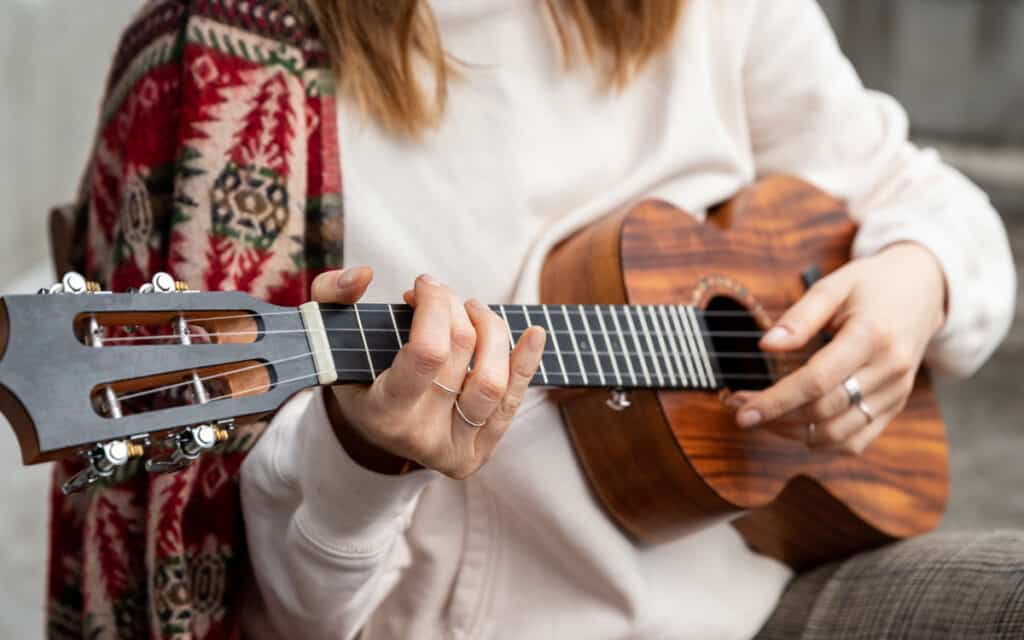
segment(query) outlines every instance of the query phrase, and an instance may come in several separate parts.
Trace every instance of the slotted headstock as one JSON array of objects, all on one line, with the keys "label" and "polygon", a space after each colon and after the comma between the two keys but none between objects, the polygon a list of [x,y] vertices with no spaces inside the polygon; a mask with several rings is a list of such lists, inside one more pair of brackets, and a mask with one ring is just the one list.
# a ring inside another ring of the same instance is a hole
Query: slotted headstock
[{"label": "slotted headstock", "polygon": [[152,435],[169,436],[189,451],[210,446],[225,435],[223,428],[232,418],[270,413],[300,389],[317,384],[317,374],[299,310],[272,305],[240,292],[193,293],[163,274],[137,293],[105,293],[73,273],[47,295],[17,295],[0,298],[0,410],[14,427],[26,465],[84,452],[104,464],[144,454]]}]

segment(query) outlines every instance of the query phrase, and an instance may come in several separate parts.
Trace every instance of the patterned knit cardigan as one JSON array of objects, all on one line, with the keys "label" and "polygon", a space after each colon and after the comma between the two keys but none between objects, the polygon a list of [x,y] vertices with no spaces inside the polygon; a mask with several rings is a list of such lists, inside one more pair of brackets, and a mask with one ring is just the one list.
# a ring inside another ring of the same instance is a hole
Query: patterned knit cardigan
[{"label": "patterned knit cardigan", "polygon": [[[321,270],[341,264],[342,208],[333,83],[323,47],[305,21],[274,0],[153,0],[146,3],[124,33],[112,63],[95,142],[74,212],[73,266],[116,291],[138,286],[163,269],[196,288],[244,290],[281,305],[302,304],[312,277]],[[239,464],[262,430],[263,424],[240,428],[233,440],[184,471],[158,476],[127,468],[118,480],[66,498],[57,489],[80,466],[74,461],[55,464],[52,489],[47,629],[50,638],[240,638],[238,602],[249,576],[239,489]]]}]

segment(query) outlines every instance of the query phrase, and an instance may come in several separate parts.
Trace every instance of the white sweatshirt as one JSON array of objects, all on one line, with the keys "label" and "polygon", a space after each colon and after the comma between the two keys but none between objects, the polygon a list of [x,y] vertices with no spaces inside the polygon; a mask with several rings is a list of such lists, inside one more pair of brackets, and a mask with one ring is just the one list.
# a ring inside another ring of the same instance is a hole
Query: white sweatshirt
[{"label": "white sweatshirt", "polygon": [[[812,0],[689,0],[673,46],[620,94],[603,92],[588,67],[566,72],[542,2],[519,0],[432,0],[446,49],[466,65],[462,79],[453,83],[445,123],[419,143],[396,141],[342,102],[339,113],[341,156],[346,180],[345,263],[372,265],[377,275],[366,300],[396,302],[418,273],[429,272],[462,295],[490,302],[537,303],[539,269],[549,248],[573,230],[643,197],[660,197],[703,217],[705,210],[766,173],[795,173],[846,199],[860,226],[854,251],[862,257],[901,239],[919,242],[938,256],[948,283],[948,321],[927,352],[929,365],[948,374],[967,375],[988,357],[1010,326],[1016,285],[1005,230],[985,195],[935,155],[907,143],[907,115],[890,97],[865,90],[839,49],[819,8]],[[367,638],[748,638],[758,631],[791,575],[788,569],[748,550],[728,523],[663,546],[636,547],[607,517],[586,484],[554,404],[534,390],[489,465],[461,483],[426,470],[395,478],[369,472],[349,459],[329,428],[319,394],[304,393],[281,410],[242,467],[242,498],[257,588],[244,599],[249,633],[262,638]]]}]

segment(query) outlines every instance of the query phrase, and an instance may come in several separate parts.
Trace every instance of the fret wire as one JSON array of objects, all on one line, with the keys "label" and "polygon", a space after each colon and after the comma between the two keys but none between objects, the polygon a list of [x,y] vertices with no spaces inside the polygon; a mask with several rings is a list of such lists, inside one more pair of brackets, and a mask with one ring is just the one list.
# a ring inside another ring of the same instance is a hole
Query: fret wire
[{"label": "fret wire", "polygon": [[603,387],[606,384],[605,377],[596,346],[594,343],[590,325],[583,305],[579,305],[579,308],[583,322],[585,331],[590,345],[592,356],[598,372],[600,382]]},{"label": "fret wire", "polygon": [[693,386],[697,386],[699,380],[697,372],[686,336],[686,330],[683,324],[677,307],[673,306],[669,308],[669,313],[672,318],[674,327],[678,335],[681,351],[692,381]]},{"label": "fret wire", "polygon": [[515,342],[513,338],[511,326],[506,313],[505,307],[502,303],[502,305],[498,305],[502,317],[505,323],[508,334],[509,339],[510,351],[514,350]]},{"label": "fret wire", "polygon": [[643,332],[644,337],[650,351],[650,358],[653,364],[659,386],[664,384],[661,368],[655,353],[656,349],[650,334],[643,311],[643,307],[636,307],[636,313]]},{"label": "fret wire", "polygon": [[676,376],[671,365],[671,359],[664,338],[658,325],[657,314],[656,308],[652,305],[647,307],[649,313],[651,317],[651,323],[657,332],[657,338],[660,349],[660,354],[663,358],[666,370],[669,376],[669,382],[674,387],[676,383]]},{"label": "fret wire", "polygon": [[403,348],[403,343],[393,309],[393,305],[388,304],[388,308],[394,331],[399,349]]},{"label": "fret wire", "polygon": [[375,381],[376,376],[365,332],[364,332],[359,310],[356,305],[352,305],[355,315],[366,353],[367,359],[370,369],[371,376]]},{"label": "fret wire", "polygon": [[[609,352],[613,349],[600,306],[595,307],[600,327],[605,343],[606,347]],[[614,376],[618,385],[622,386],[622,381],[620,371],[614,354],[610,354],[609,358],[612,364]]]},{"label": "fret wire", "polygon": [[615,307],[611,307],[610,310],[613,321],[615,326],[618,339],[622,348],[629,373],[633,385],[636,386],[638,382],[632,359],[629,355],[628,350]]},{"label": "fret wire", "polygon": [[643,347],[639,340],[639,334],[636,330],[632,316],[629,312],[630,307],[626,305],[623,309],[634,345],[637,349],[636,353],[641,365],[642,371],[648,385],[652,384],[652,379],[647,365],[646,360],[643,356]]},{"label": "fret wire", "polygon": [[671,329],[672,325],[664,305],[659,305],[658,309],[661,315],[662,324],[666,329],[671,350],[671,354],[675,361],[677,370],[679,374],[681,385],[685,387],[689,384],[685,369],[682,361],[680,357],[680,351],[677,340]]},{"label": "fret wire", "polygon": [[709,358],[702,335],[702,330],[695,313],[692,307],[687,307],[687,310],[696,329],[695,339],[698,343],[699,350],[707,368],[708,378],[708,383],[709,387],[714,387],[716,383],[715,378],[714,371]]},{"label": "fret wire", "polygon": [[562,304],[561,307],[570,335],[571,343],[576,356],[583,382],[584,387],[588,384],[588,378],[586,370],[584,366],[581,352],[568,314],[566,305]]},{"label": "fret wire", "polygon": [[[557,340],[557,336],[551,340],[554,343],[557,359],[561,368],[564,380],[568,383],[568,375],[565,366],[560,347]],[[549,328],[553,330],[554,326],[549,313],[547,305],[543,305],[542,309]]]},{"label": "fret wire", "polygon": [[[548,375],[543,360],[543,353],[539,367],[541,372],[542,378],[545,384],[549,383]],[[530,318],[527,306],[523,303],[522,308],[524,314],[526,325],[530,326],[532,322]],[[556,341],[553,336],[550,341]],[[548,327],[545,329],[550,329],[550,322]]]},{"label": "fret wire", "polygon": [[710,363],[703,348],[703,339],[701,335],[701,328],[695,317],[687,307],[680,311],[687,316],[692,329],[693,340],[696,346],[696,353],[698,358],[702,365],[702,369],[705,375],[705,383],[709,388],[711,385],[712,375]]},{"label": "fret wire", "polygon": [[694,333],[694,327],[690,323],[690,319],[685,307],[680,307],[679,312],[682,320],[687,329],[686,336],[693,354],[699,382],[702,388],[707,386],[707,382],[696,341]]}]

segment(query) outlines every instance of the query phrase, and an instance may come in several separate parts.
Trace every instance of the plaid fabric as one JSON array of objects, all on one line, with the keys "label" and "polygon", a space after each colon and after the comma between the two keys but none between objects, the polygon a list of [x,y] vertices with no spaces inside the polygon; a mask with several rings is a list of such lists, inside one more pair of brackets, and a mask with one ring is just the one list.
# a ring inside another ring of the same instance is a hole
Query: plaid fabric
[{"label": "plaid fabric", "polygon": [[935,534],[895,544],[820,568],[796,578],[784,594],[775,612],[756,638],[762,640],[894,640],[982,638],[992,640],[1024,638],[1024,531],[996,531],[983,533],[951,533]]}]

